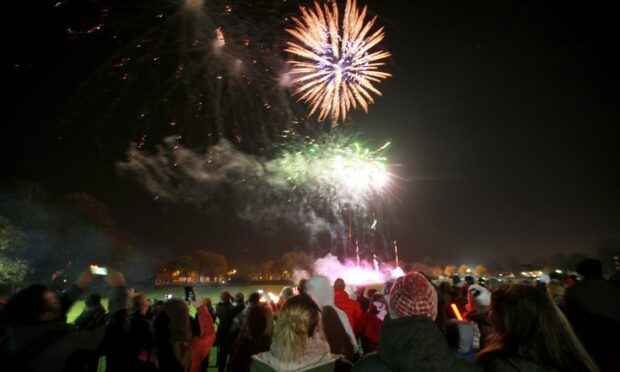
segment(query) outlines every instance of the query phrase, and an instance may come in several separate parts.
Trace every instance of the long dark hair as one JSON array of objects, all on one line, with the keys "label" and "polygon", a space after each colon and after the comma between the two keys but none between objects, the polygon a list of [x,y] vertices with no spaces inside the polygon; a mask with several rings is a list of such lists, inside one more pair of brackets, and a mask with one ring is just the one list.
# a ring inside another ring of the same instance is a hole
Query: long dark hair
[{"label": "long dark hair", "polygon": [[497,288],[492,292],[491,311],[491,317],[496,333],[491,339],[490,344],[480,352],[476,361],[480,364],[484,364],[486,360],[498,355],[508,357],[520,358],[537,364],[545,368],[561,371],[569,370],[598,372],[598,369],[574,333],[570,325],[560,310],[546,294],[533,287],[525,285],[505,285]]}]

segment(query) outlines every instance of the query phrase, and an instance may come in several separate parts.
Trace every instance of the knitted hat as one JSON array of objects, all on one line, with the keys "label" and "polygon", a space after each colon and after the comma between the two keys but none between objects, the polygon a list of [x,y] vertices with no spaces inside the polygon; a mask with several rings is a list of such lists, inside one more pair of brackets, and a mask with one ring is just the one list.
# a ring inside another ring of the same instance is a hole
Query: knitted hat
[{"label": "knitted hat", "polygon": [[438,299],[436,290],[426,277],[417,272],[411,272],[397,279],[390,291],[389,301],[390,309],[400,317],[417,316],[427,316],[434,320],[437,314],[437,307]]},{"label": "knitted hat", "polygon": [[491,295],[489,290],[479,285],[472,285],[468,287],[468,291],[471,296],[471,301],[474,305],[481,306],[490,306],[491,300]]}]

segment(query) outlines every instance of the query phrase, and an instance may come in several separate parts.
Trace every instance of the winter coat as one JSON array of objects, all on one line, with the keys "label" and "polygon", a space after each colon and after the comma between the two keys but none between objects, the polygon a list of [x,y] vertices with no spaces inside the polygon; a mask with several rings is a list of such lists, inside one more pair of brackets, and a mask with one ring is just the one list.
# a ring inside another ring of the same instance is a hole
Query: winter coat
[{"label": "winter coat", "polygon": [[391,320],[387,319],[383,324],[377,352],[368,355],[359,360],[354,366],[353,371],[385,372],[390,371],[400,372],[421,371],[481,371],[481,369],[472,363],[455,357],[440,330],[430,318],[421,316],[415,316]]},{"label": "winter coat", "polygon": [[370,304],[370,310],[364,314],[365,316],[364,327],[362,331],[361,336],[363,352],[366,354],[371,352],[375,352],[377,349],[380,337],[383,320],[378,317],[377,314],[376,308],[374,304]]},{"label": "winter coat", "polygon": [[[329,280],[325,276],[316,275],[306,282],[306,291],[319,305],[323,309],[322,320],[322,327],[333,350],[338,348],[331,343],[335,340],[343,340],[341,330],[344,330],[344,335],[348,336],[350,346],[353,350],[357,351],[357,340],[346,313],[336,307],[334,301],[334,290]],[[337,315],[342,328],[339,327],[333,313]],[[345,354],[348,359],[350,357]]]},{"label": "winter coat", "polygon": [[566,315],[577,335],[602,372],[607,371],[617,371],[620,364],[620,336],[620,289],[620,285],[600,277],[586,279],[567,289],[565,297],[565,309]]},{"label": "winter coat", "polygon": [[358,335],[361,331],[363,324],[364,313],[360,304],[356,301],[350,298],[346,291],[342,289],[336,289],[334,292],[334,300],[335,306],[344,312],[347,316],[355,335]]},{"label": "winter coat", "polygon": [[[103,339],[106,327],[102,325],[92,330],[78,330],[74,325],[66,323],[66,314],[75,301],[83,294],[82,290],[76,287],[72,287],[61,296],[62,312],[63,316],[58,320],[17,327],[5,327],[6,334],[2,340],[1,353],[3,370],[60,372],[64,370],[70,360],[75,361],[74,359],[83,352],[93,352]],[[113,307],[115,303],[112,299],[110,306],[111,311],[116,311],[119,307]]]},{"label": "winter coat", "polygon": [[218,346],[228,344],[233,341],[230,338],[232,325],[233,325],[234,318],[237,313],[236,308],[229,302],[219,302],[216,306],[216,314],[219,319],[219,323],[217,331],[217,338],[216,336]]},{"label": "winter coat", "polygon": [[356,358],[357,350],[357,344],[353,345],[338,313],[338,309],[331,306],[326,306],[322,308],[321,327],[329,345],[332,354],[341,355],[350,360],[354,360]]},{"label": "winter coat", "polygon": [[521,358],[510,357],[503,355],[499,352],[492,352],[484,356],[484,358],[478,362],[485,372],[547,372],[548,370],[537,364]]}]

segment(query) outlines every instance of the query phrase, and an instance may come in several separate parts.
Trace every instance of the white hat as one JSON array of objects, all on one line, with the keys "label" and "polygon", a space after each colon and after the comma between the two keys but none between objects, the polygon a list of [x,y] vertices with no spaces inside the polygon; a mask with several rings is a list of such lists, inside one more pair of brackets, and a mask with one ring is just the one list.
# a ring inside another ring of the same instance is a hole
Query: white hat
[{"label": "white hat", "polygon": [[476,284],[469,286],[468,291],[471,295],[473,304],[479,306],[490,306],[491,302],[491,294],[489,290],[482,286]]}]

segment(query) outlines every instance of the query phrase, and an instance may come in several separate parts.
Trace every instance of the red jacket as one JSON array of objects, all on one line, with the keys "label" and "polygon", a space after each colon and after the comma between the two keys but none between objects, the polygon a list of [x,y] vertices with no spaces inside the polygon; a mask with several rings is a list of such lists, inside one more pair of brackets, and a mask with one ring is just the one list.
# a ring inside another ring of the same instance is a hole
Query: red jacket
[{"label": "red jacket", "polygon": [[208,354],[215,340],[215,332],[213,320],[211,316],[207,310],[204,304],[197,309],[197,316],[200,328],[200,336],[192,338],[191,342],[192,358],[192,371],[199,371],[202,361]]},{"label": "red jacket", "polygon": [[356,336],[360,334],[364,324],[364,314],[362,310],[361,305],[356,301],[351,299],[346,292],[342,289],[335,289],[334,294],[334,299],[336,307],[345,312],[349,320],[351,326]]}]

